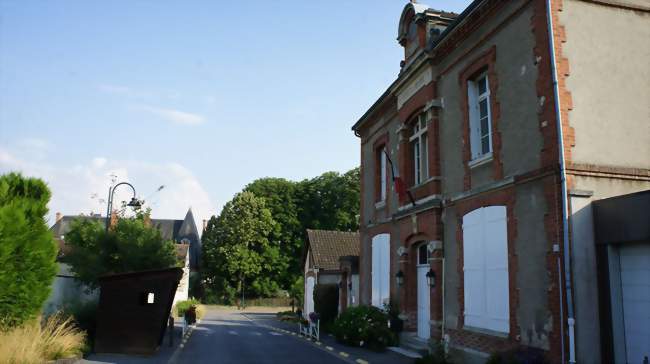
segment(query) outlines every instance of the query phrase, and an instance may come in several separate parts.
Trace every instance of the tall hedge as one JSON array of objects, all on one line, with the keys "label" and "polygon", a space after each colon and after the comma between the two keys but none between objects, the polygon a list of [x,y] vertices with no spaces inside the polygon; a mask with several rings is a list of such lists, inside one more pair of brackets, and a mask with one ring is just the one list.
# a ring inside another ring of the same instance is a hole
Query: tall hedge
[{"label": "tall hedge", "polygon": [[50,292],[50,287],[56,272],[56,262],[57,247],[46,223],[45,216],[48,212],[47,205],[51,196],[49,189],[41,179],[27,178],[15,172],[0,176],[0,330],[7,329],[21,324],[37,315]]}]

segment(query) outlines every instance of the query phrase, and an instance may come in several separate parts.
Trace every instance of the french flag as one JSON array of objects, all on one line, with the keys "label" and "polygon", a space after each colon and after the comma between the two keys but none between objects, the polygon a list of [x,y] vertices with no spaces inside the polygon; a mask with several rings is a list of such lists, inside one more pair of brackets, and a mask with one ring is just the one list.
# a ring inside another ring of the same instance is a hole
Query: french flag
[{"label": "french flag", "polygon": [[400,201],[405,200],[407,196],[415,207],[415,202],[411,192],[407,190],[406,184],[403,179],[399,175],[399,171],[394,164],[388,153],[386,148],[384,148],[383,151],[386,157],[386,158],[390,165],[391,169],[391,174],[394,185]]}]

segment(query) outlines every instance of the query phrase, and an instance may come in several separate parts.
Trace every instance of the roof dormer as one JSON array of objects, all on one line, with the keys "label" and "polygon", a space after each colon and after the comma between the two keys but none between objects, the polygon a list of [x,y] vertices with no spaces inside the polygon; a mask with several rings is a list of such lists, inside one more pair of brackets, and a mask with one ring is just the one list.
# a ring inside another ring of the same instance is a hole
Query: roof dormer
[{"label": "roof dormer", "polygon": [[426,45],[431,41],[439,37],[449,24],[456,18],[458,14],[431,9],[426,5],[415,2],[415,0],[411,0],[404,8],[401,15],[399,23],[397,41],[404,47],[405,53],[405,63],[408,63],[411,57],[421,49],[426,49]]}]

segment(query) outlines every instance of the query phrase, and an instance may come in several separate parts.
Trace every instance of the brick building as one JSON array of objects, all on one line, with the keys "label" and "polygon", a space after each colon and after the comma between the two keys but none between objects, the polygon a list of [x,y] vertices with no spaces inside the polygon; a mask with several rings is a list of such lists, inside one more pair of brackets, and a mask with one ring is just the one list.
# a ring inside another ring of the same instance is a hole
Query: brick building
[{"label": "brick building", "polygon": [[[443,340],[468,358],[485,358],[492,351],[520,346],[542,349],[555,362],[641,362],[650,349],[650,325],[633,327],[627,323],[650,320],[650,304],[637,309],[635,316],[624,318],[625,339],[613,338],[605,319],[607,309],[598,300],[604,289],[597,284],[596,241],[593,232],[592,201],[650,189],[650,13],[650,6],[644,0],[543,0],[513,1],[475,0],[460,15],[436,10],[415,2],[406,4],[400,17],[397,38],[405,53],[398,77],[352,127],[361,142],[360,303],[381,306],[389,302],[398,305],[409,334],[428,342]],[[608,251],[611,260],[633,250],[650,261],[650,240],[612,245]],[[643,292],[646,269],[634,272]],[[626,307],[625,293],[618,303]]]}]

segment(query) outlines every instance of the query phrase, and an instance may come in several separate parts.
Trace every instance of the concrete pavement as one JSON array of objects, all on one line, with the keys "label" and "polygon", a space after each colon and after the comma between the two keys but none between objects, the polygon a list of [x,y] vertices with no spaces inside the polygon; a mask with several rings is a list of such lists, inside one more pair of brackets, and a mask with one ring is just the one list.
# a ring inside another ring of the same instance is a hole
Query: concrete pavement
[{"label": "concrete pavement", "polygon": [[[348,346],[337,342],[333,336],[326,334],[322,334],[320,338],[320,343],[316,343],[308,341],[306,343],[326,348],[332,348],[332,352],[346,355],[345,358],[350,359],[356,363],[387,364],[412,364],[415,360],[408,357],[391,351],[377,352],[364,348]],[[264,313],[247,313],[243,314],[255,323],[262,326],[270,327],[291,332],[298,332],[297,324],[293,323],[283,322],[276,319],[274,314]]]},{"label": "concrete pavement", "polygon": [[184,347],[176,352],[168,363],[192,363],[255,364],[276,363],[299,364],[354,363],[326,350],[307,344],[290,334],[284,333],[257,325],[245,316],[238,312],[216,310],[212,309],[208,311],[203,319],[193,332]]},{"label": "concrete pavement", "polygon": [[397,364],[410,364],[413,360],[392,352],[377,353],[361,348],[348,347],[338,343],[331,337],[322,337],[320,342],[314,342],[296,335],[298,325],[277,321],[274,313],[252,312],[242,312],[230,308],[210,307],[205,316],[185,341],[173,348],[167,348],[167,340],[154,357],[140,357],[116,355],[96,354],[82,362],[86,364],[148,364],[152,363],[173,364],[195,363],[238,364],[349,364],[382,364],[386,363]]}]

